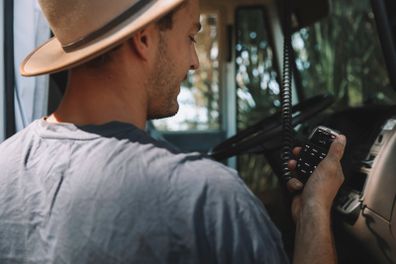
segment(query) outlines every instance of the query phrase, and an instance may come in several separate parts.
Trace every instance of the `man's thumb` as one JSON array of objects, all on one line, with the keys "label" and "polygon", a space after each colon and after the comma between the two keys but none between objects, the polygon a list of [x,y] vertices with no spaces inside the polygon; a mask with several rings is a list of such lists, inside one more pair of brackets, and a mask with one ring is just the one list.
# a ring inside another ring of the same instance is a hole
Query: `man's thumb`
[{"label": "man's thumb", "polygon": [[338,135],[334,141],[332,143],[328,152],[328,156],[332,157],[340,161],[344,153],[344,151],[346,144],[346,137],[343,135]]}]

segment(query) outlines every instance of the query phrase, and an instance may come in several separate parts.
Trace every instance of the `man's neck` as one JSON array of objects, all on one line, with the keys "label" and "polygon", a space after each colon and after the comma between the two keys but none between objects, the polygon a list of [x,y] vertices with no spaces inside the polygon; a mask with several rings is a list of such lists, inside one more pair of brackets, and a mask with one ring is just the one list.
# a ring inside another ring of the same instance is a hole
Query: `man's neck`
[{"label": "man's neck", "polygon": [[63,122],[72,123],[78,125],[101,124],[107,123],[113,121],[118,121],[132,124],[144,130],[147,118],[147,101],[144,87],[144,83],[139,83],[139,79],[129,77],[121,72],[110,73],[105,71],[95,74],[88,69],[79,70],[72,70],[67,90],[63,99],[57,110],[46,120],[49,122]]}]

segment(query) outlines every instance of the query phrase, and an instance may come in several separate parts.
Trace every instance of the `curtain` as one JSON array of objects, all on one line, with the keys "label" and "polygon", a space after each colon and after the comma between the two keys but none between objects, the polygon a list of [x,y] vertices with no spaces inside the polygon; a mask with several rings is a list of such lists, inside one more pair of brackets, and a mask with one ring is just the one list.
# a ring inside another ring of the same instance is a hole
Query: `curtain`
[{"label": "curtain", "polygon": [[33,49],[47,40],[50,36],[50,31],[46,21],[41,12],[38,4],[36,0],[16,0],[14,3],[14,49],[15,71],[15,109],[16,127],[17,131],[21,130],[34,120],[47,114],[49,77],[48,76],[32,77],[22,77],[19,72],[19,66],[22,61]]}]

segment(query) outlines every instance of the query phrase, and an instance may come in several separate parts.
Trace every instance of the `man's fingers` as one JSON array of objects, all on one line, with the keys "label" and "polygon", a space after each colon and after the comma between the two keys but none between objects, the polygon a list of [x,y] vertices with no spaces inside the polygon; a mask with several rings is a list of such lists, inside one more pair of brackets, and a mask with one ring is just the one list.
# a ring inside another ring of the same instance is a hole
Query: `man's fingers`
[{"label": "man's fingers", "polygon": [[294,171],[296,167],[297,163],[297,161],[295,160],[289,160],[288,162],[288,166],[289,170]]},{"label": "man's fingers", "polygon": [[341,160],[342,156],[343,156],[346,143],[346,137],[343,135],[338,135],[331,145],[327,156],[331,157],[338,160]]},{"label": "man's fingers", "polygon": [[298,156],[302,148],[303,147],[296,147],[294,148],[293,148],[292,152],[294,156]]},{"label": "man's fingers", "polygon": [[291,178],[287,183],[287,188],[290,192],[294,192],[302,190],[303,186],[303,185],[299,180],[295,178]]}]

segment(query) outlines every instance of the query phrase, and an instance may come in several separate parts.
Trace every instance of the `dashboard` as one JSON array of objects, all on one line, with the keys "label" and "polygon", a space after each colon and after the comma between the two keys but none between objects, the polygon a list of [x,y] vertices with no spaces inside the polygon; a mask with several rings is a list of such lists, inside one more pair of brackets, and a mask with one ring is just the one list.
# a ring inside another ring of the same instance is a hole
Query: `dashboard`
[{"label": "dashboard", "polygon": [[[362,122],[364,131],[356,132],[357,141],[351,134],[347,139],[353,141],[349,145],[343,161],[344,165],[345,184],[338,194],[334,204],[334,210],[337,223],[341,223],[343,231],[349,235],[375,259],[377,263],[396,263],[396,137],[396,116],[392,107],[391,108],[371,109],[372,115],[363,115]],[[356,121],[343,128],[352,134],[352,130],[357,128]],[[351,115],[353,116],[360,111],[368,111],[361,109]],[[364,252],[359,252],[364,256]]]}]

